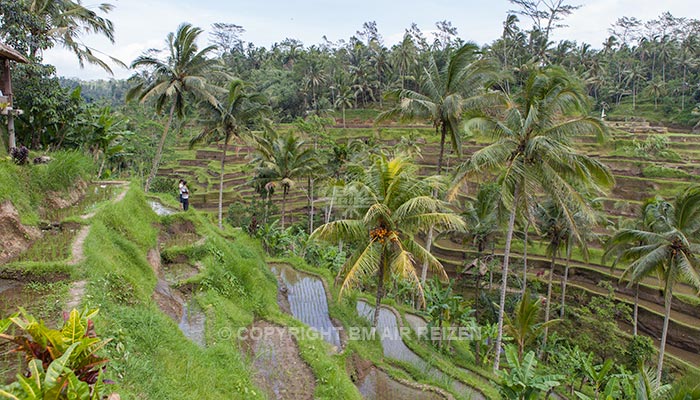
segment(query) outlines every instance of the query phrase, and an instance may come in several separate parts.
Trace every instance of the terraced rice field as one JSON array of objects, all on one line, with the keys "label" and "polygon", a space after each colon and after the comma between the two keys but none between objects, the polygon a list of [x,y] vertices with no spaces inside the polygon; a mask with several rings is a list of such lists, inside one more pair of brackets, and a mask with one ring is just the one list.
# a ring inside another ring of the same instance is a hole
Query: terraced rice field
[{"label": "terraced rice field", "polygon": [[[610,223],[595,229],[600,238],[589,243],[593,256],[587,261],[575,253],[571,273],[572,283],[591,295],[601,292],[594,284],[604,279],[613,285],[617,299],[630,304],[634,295],[624,282],[618,282],[621,271],[600,263],[599,256],[602,252],[602,242],[620,220],[637,217],[644,199],[658,195],[671,198],[691,184],[700,182],[700,135],[667,132],[662,127],[650,127],[644,123],[611,123],[611,138],[600,144],[594,136],[577,137],[576,145],[579,150],[596,157],[611,168],[616,180],[616,186],[599,201]],[[163,166],[158,175],[189,180],[192,189],[191,204],[198,209],[213,211],[218,209],[219,164],[221,147],[214,145],[192,152],[182,148],[177,151],[184,156],[173,164]],[[374,127],[368,123],[345,128],[338,126],[329,130],[340,141],[371,137],[388,150],[397,143],[396,137],[414,131],[423,136],[420,142],[420,156],[416,158],[422,175],[434,174],[440,147],[431,127],[397,125]],[[691,300],[697,294],[688,286],[680,285],[675,293],[669,341],[670,346],[677,349],[676,355],[700,352],[700,317],[697,310],[700,302]],[[229,148],[224,179],[224,209],[233,202],[249,202],[257,196],[250,183],[253,176],[252,157],[254,149],[246,144]],[[643,281],[640,296],[642,300],[640,316],[644,321],[640,329],[655,339],[659,337],[663,303],[657,282],[653,279]],[[452,277],[457,277],[465,261],[473,256],[472,250],[456,240],[442,238],[435,246],[434,251]],[[662,135],[668,141],[668,149],[681,157],[649,158],[629,155],[620,150],[645,141],[651,135]],[[309,209],[306,180],[297,182],[288,195],[287,214],[291,223],[306,221]],[[543,246],[532,246],[528,259],[534,269],[544,269],[549,261],[544,255]],[[464,141],[461,161],[488,143],[488,139],[476,137]],[[447,171],[453,171],[460,161],[456,154],[447,152],[444,164]],[[322,213],[327,200],[316,192],[315,215]],[[672,177],[647,177],[655,168],[674,173]],[[560,280],[565,263],[559,260],[555,272],[555,281]],[[473,193],[479,182],[475,180],[464,187],[467,194]],[[276,194],[271,200],[279,206],[282,197]],[[290,130],[290,126],[281,126],[280,130]],[[490,177],[481,177],[481,182],[487,181]],[[699,360],[687,360],[694,363]]]}]

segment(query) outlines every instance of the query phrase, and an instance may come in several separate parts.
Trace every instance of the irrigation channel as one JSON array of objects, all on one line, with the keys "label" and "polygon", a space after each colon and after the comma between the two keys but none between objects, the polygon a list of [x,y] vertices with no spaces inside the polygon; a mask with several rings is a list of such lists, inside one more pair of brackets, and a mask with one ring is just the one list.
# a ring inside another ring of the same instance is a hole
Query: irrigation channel
[{"label": "irrigation channel", "polygon": [[[205,347],[205,324],[206,320],[205,315],[188,296],[171,286],[174,282],[168,282],[163,276],[160,264],[160,254],[156,250],[153,254],[149,253],[149,261],[158,279],[153,297],[158,304],[162,311],[168,315],[177,323],[179,328],[187,338],[202,347]],[[167,216],[178,212],[166,207],[154,200],[149,200],[149,204],[153,211],[159,216]]]},{"label": "irrigation channel", "polygon": [[[341,344],[340,329],[330,317],[328,310],[328,299],[324,285],[320,278],[297,270],[287,264],[271,264],[271,269],[278,277],[289,303],[289,307],[293,316],[318,331],[326,341],[338,349]],[[458,381],[450,378],[440,371],[432,367],[424,360],[407,348],[400,337],[395,315],[383,307],[380,312],[379,330],[387,329],[395,331],[385,335],[397,339],[381,340],[385,356],[413,364],[426,371],[431,376],[442,381],[449,381],[454,389],[472,399],[485,399],[481,393]],[[359,390],[365,399],[372,400],[412,399],[419,400],[433,400],[444,399],[442,395],[431,391],[411,386],[392,378],[385,372],[375,367],[371,367],[360,381],[356,382]],[[374,309],[366,303],[358,302],[358,313],[363,316]]]},{"label": "irrigation channel", "polygon": [[[458,394],[466,394],[466,397],[475,400],[485,400],[483,394],[460,381],[448,376],[443,372],[432,366],[422,358],[408,348],[401,337],[400,330],[396,314],[386,307],[382,306],[380,310],[379,319],[377,328],[381,341],[385,356],[414,365],[436,380],[448,383]],[[374,307],[361,300],[357,302],[357,313],[364,317],[371,320],[374,313]],[[463,373],[470,374],[472,373],[464,369],[460,369]]]}]

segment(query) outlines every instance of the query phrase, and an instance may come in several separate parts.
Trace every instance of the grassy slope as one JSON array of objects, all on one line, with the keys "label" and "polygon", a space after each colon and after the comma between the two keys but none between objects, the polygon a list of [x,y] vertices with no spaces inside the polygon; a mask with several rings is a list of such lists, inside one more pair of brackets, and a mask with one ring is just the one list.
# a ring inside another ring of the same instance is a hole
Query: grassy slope
[{"label": "grassy slope", "polygon": [[[235,338],[236,330],[251,324],[254,318],[263,318],[286,325],[299,325],[279,312],[276,305],[276,282],[264,263],[260,246],[243,235],[233,232],[222,235],[203,216],[193,213],[187,216],[196,223],[199,233],[207,237],[206,245],[185,247],[169,251],[189,254],[192,262],[201,261],[205,267],[202,274],[192,279],[201,289],[196,295],[196,300],[207,315],[206,335],[208,346],[203,349],[186,339],[173,321],[161,312],[151,298],[156,279],[146,259],[147,250],[155,246],[158,232],[154,225],[158,219],[148,206],[142,193],[132,188],[123,201],[98,213],[85,244],[86,260],[80,270],[88,280],[86,304],[102,308],[96,323],[100,334],[115,339],[108,348],[110,363],[109,375],[119,383],[117,388],[123,398],[180,399],[263,398],[263,394],[252,384],[251,372]],[[299,343],[302,355],[317,376],[316,398],[360,398],[355,387],[344,372],[342,359],[328,356],[326,345],[319,340],[304,340]]]},{"label": "grassy slope", "polygon": [[[61,193],[71,189],[78,179],[88,180],[95,170],[92,160],[82,153],[75,151],[61,151],[47,154],[53,159],[50,163],[45,165],[34,165],[30,164],[22,166],[15,165],[9,158],[0,158],[0,202],[10,200],[18,211],[24,224],[33,225],[37,224],[40,219],[38,210],[43,204],[46,197],[50,195],[49,190]],[[37,155],[32,153],[30,157]]]}]

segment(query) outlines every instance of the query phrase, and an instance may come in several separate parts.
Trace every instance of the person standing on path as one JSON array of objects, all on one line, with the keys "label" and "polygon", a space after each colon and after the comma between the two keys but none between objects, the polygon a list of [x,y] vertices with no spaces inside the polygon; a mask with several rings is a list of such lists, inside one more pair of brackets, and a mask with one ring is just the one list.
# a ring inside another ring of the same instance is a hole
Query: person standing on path
[{"label": "person standing on path", "polygon": [[182,190],[185,181],[182,179],[180,179],[178,183],[178,192],[179,196],[180,208],[182,211],[183,207],[183,203]]},{"label": "person standing on path", "polygon": [[189,205],[189,191],[187,187],[187,182],[183,180],[182,186],[180,189],[181,196],[182,202],[182,206],[184,211],[188,211]]}]

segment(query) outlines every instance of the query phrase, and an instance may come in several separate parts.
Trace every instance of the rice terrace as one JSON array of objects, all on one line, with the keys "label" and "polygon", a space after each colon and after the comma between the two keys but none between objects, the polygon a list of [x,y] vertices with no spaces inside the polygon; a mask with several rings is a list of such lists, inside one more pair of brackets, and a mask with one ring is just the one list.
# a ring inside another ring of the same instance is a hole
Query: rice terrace
[{"label": "rice terrace", "polygon": [[492,2],[316,2],[116,1],[97,5],[79,0],[0,0],[0,399],[113,400],[141,399],[596,400],[700,400],[700,15],[695,2],[518,0]]}]

